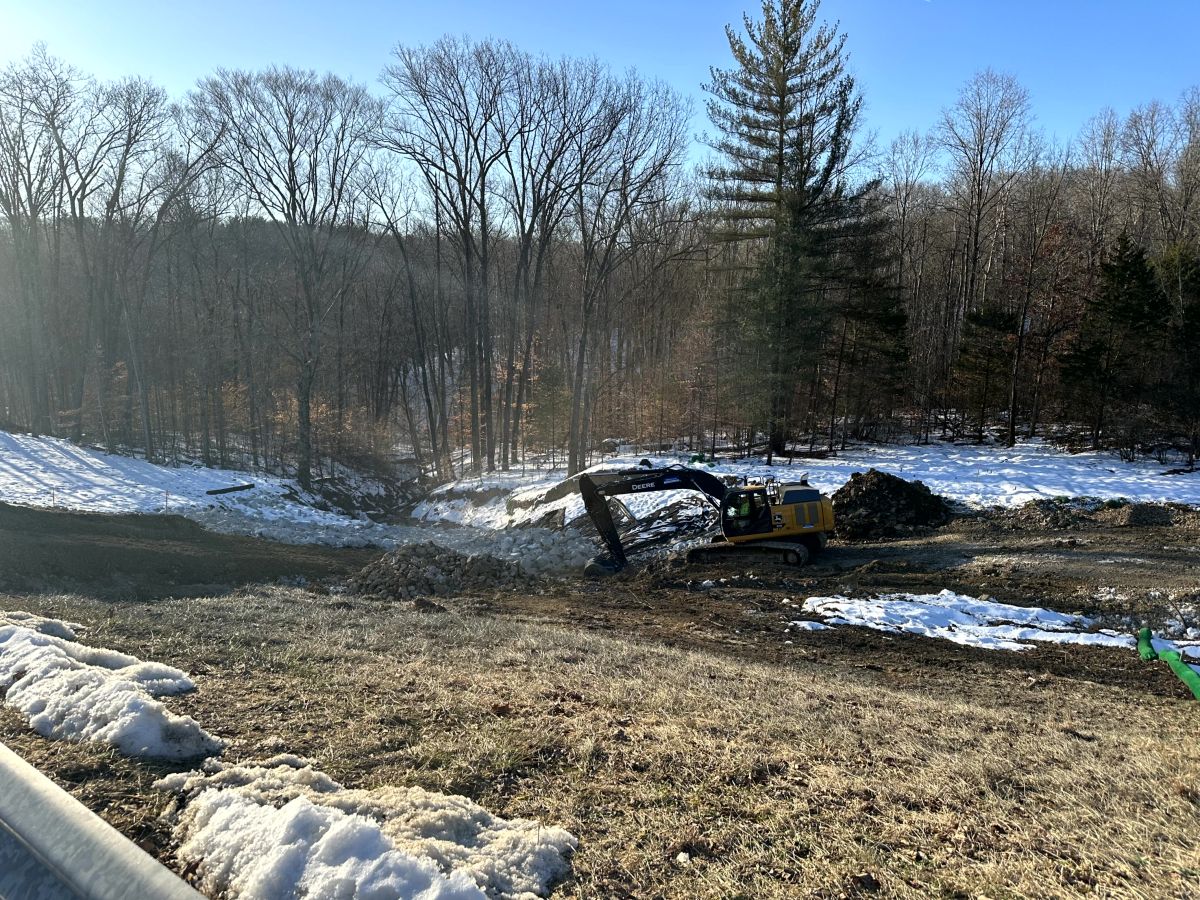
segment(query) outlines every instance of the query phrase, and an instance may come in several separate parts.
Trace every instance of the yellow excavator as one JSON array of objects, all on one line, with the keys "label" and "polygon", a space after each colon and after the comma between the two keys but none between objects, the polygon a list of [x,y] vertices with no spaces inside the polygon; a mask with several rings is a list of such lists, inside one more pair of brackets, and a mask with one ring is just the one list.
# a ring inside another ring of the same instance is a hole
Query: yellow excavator
[{"label": "yellow excavator", "polygon": [[703,494],[719,511],[722,535],[711,543],[688,551],[688,561],[709,562],[746,552],[773,554],[789,565],[804,565],[812,555],[822,550],[834,528],[832,501],[810,485],[805,478],[793,483],[781,483],[773,478],[731,485],[710,472],[678,465],[655,469],[644,460],[641,466],[610,473],[581,474],[578,485],[588,513],[609,552],[590,560],[584,572],[590,575],[612,574],[629,565],[609,504],[618,496],[668,490],[695,490]]}]

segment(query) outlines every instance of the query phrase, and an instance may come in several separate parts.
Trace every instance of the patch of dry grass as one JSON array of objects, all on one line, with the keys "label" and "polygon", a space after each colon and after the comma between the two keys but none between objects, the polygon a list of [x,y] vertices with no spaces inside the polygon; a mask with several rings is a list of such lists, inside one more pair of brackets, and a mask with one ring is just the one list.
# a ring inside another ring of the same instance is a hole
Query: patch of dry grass
[{"label": "patch of dry grass", "polygon": [[[412,612],[405,608],[275,588],[220,598],[112,606],[73,596],[24,599],[21,606],[95,625],[85,640],[192,669],[200,690],[169,704],[233,743],[227,755],[236,760],[290,749],[351,787],[394,783],[467,794],[501,815],[530,817],[565,827],[581,838],[572,879],[557,894],[570,897],[783,897],[876,894],[884,896],[1181,896],[1200,892],[1200,764],[1195,753],[1195,705],[1064,678],[1032,680],[1000,671],[957,683],[955,692],[885,688],[852,669],[832,670],[801,662],[769,666],[553,626]],[[99,749],[43,741],[8,713],[0,717],[0,735],[122,827],[163,852],[152,818],[165,800],[147,787],[155,772]],[[62,776],[72,768],[88,773],[82,782]]]}]

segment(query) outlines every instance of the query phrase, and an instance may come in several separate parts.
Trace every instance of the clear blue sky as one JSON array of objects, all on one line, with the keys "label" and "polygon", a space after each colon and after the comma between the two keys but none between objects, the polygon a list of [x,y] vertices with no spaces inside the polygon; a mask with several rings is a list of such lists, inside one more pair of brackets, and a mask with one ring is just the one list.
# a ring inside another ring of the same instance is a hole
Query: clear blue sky
[{"label": "clear blue sky", "polygon": [[[351,0],[341,2],[257,0],[0,0],[0,64],[22,57],[37,40],[79,68],[105,78],[137,73],[151,78],[178,96],[217,67],[258,68],[274,63],[329,71],[373,84],[395,43],[429,43],[445,33],[504,38],[537,53],[597,56],[619,69],[633,67],[695,98],[695,129],[704,128],[702,84],[711,65],[729,65],[723,26],[760,5],[754,0]],[[823,0],[821,16],[840,21],[867,103],[866,123],[885,143],[903,129],[929,129],[971,73],[989,66],[1013,73],[1030,91],[1037,120],[1049,133],[1068,138],[1106,104],[1121,113],[1152,99],[1175,101],[1184,89],[1200,83],[1200,0]]]}]

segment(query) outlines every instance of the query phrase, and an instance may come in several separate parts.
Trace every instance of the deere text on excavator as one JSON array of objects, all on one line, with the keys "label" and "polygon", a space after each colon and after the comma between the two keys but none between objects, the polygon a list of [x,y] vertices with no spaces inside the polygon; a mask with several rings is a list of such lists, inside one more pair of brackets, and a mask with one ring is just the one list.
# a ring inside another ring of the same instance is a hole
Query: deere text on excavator
[{"label": "deere text on excavator", "polygon": [[781,483],[773,478],[731,485],[710,472],[678,465],[654,469],[646,460],[641,466],[610,473],[582,474],[578,485],[588,513],[609,552],[590,561],[584,572],[592,575],[613,574],[629,564],[610,507],[610,499],[623,495],[669,490],[693,490],[702,493],[719,512],[722,535],[710,544],[689,550],[688,561],[703,562],[720,559],[739,552],[772,553],[790,565],[803,565],[812,555],[823,549],[834,526],[832,502],[804,479],[793,483]]}]

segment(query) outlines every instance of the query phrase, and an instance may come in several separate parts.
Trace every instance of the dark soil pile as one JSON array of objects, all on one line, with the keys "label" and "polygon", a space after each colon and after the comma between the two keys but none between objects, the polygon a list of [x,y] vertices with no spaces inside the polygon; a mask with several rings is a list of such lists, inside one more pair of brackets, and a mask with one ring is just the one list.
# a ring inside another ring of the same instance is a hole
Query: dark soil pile
[{"label": "dark soil pile", "polygon": [[1094,517],[1104,524],[1120,526],[1143,527],[1165,527],[1173,525],[1174,517],[1172,509],[1166,505],[1143,503],[1132,503],[1113,508],[1102,508]]},{"label": "dark soil pile", "polygon": [[919,529],[944,525],[951,520],[951,510],[943,498],[934,494],[920,481],[911,482],[871,468],[867,473],[854,473],[848,482],[832,496],[837,537],[847,540],[867,540],[908,535]]},{"label": "dark soil pile", "polygon": [[518,565],[486,555],[465,555],[428,542],[401,546],[366,566],[348,581],[348,586],[352,593],[403,600],[520,588],[529,585],[532,579],[522,573]]},{"label": "dark soil pile", "polygon": [[1179,504],[1133,503],[1123,500],[1101,500],[1097,498],[1073,498],[1060,497],[1034,500],[1012,509],[993,508],[982,519],[990,529],[1006,531],[1083,530],[1105,527],[1172,527],[1179,530],[1193,531],[1200,527],[1200,510]]}]

